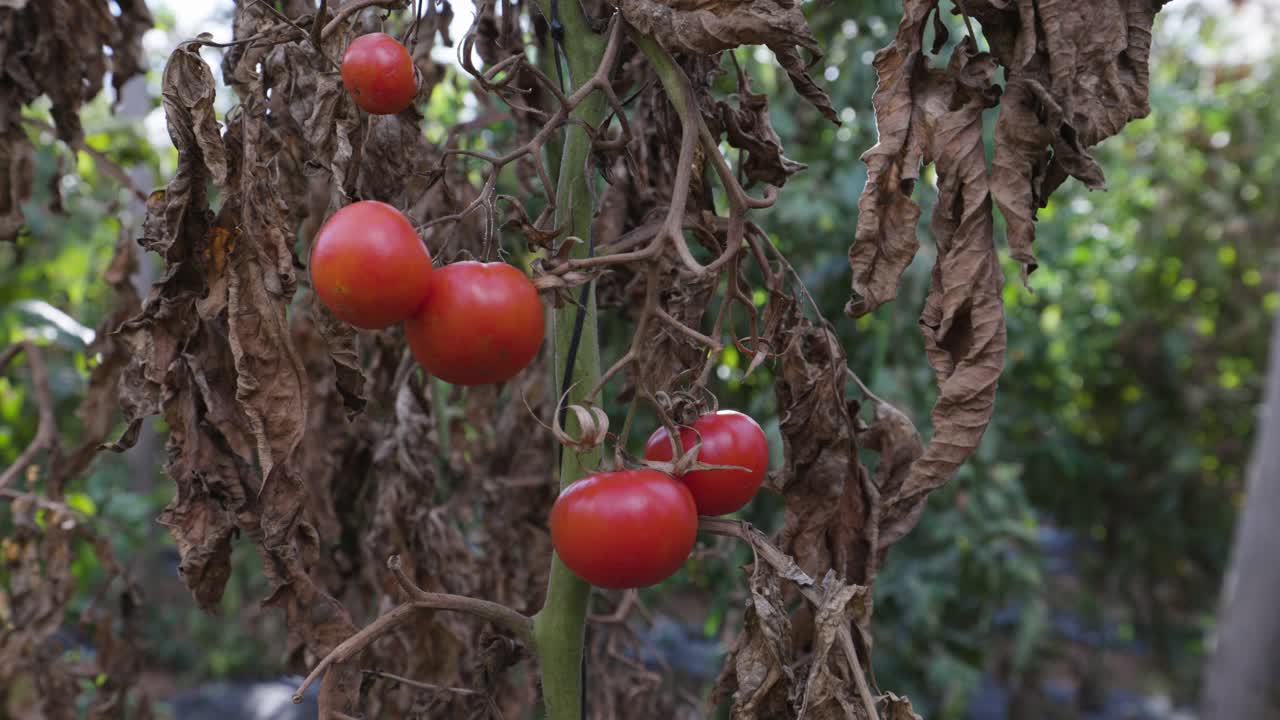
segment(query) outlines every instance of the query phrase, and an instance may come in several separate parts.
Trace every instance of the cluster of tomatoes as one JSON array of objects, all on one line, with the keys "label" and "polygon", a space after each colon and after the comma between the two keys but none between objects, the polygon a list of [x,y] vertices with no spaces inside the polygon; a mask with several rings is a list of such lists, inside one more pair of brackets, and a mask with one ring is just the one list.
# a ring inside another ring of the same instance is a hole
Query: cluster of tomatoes
[{"label": "cluster of tomatoes", "polygon": [[[550,523],[553,544],[559,557],[573,573],[595,586],[614,589],[643,587],[659,583],[679,570],[694,547],[699,515],[721,515],[739,510],[749,502],[763,483],[769,462],[767,440],[760,426],[749,416],[733,411],[721,411],[705,415],[680,430],[681,445],[687,449],[700,440],[698,463],[716,468],[694,470],[674,477],[663,472],[647,468],[597,473],[575,483],[561,493],[551,510]],[[648,461],[670,462],[674,456],[673,445],[666,428],[659,428],[648,438],[643,455]]]},{"label": "cluster of tomatoes", "polygon": [[318,298],[337,317],[359,328],[381,329],[403,321],[413,356],[424,369],[443,380],[459,386],[505,382],[521,370],[536,356],[544,335],[543,308],[536,288],[522,272],[504,263],[456,262],[434,270],[429,252],[406,217],[388,204],[363,200],[342,208],[327,221],[315,238],[311,254],[311,280]]},{"label": "cluster of tomatoes", "polygon": [[[358,201],[338,211],[322,226],[313,243],[310,272],[317,298],[337,317],[359,328],[380,329],[402,322],[414,358],[426,371],[451,384],[474,385],[503,382],[521,371],[536,355],[544,336],[543,308],[535,287],[523,273],[506,263],[456,262],[433,270],[432,259],[411,223],[397,209],[380,202]],[[701,416],[692,426],[680,429],[682,448],[700,443],[697,459],[701,468],[675,476],[649,468],[596,473],[572,485],[556,500],[549,519],[554,548],[567,567],[590,584],[613,589],[649,586],[668,578],[681,567],[694,547],[699,515],[723,515],[744,507],[762,485],[769,464],[766,437],[756,421],[738,412],[722,411]],[[396,114],[408,108],[417,92],[415,69],[407,49],[388,34],[374,33],[355,39],[343,57],[341,72],[345,88],[358,106],[373,114]],[[644,456],[647,461],[671,463],[675,447],[665,427],[657,429],[647,441]]]}]

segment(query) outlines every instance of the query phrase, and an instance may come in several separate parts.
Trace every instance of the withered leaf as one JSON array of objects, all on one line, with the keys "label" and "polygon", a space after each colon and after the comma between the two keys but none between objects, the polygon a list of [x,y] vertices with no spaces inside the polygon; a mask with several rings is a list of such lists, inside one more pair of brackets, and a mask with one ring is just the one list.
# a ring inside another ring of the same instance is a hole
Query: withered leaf
[{"label": "withered leaf", "polygon": [[766,563],[757,560],[752,569],[750,584],[750,595],[746,606],[742,636],[725,662],[724,668],[713,692],[713,703],[732,692],[732,717],[744,720],[752,720],[785,717],[790,714],[789,689],[794,681],[791,666],[793,659],[791,621],[783,601],[778,577]]},{"label": "withered leaf", "polygon": [[900,697],[893,693],[887,693],[887,714],[885,720],[924,720],[921,716],[913,710],[911,701],[905,697]]},{"label": "withered leaf", "polygon": [[[945,483],[977,446],[992,416],[997,383],[1003,368],[1006,340],[1002,295],[1004,279],[993,240],[991,200],[983,143],[981,114],[992,98],[988,91],[996,69],[990,55],[977,52],[967,37],[954,51],[950,69],[957,80],[950,100],[954,108],[938,116],[929,153],[934,157],[939,178],[939,196],[932,223],[938,254],[920,323],[926,349],[939,386],[939,396],[932,411],[933,435],[922,457],[916,461],[892,507],[900,510],[904,504],[923,503],[927,493]],[[910,529],[910,525],[885,529],[880,540],[882,547]]]},{"label": "withered leaf", "polygon": [[227,179],[227,162],[214,107],[215,83],[211,70],[199,55],[202,44],[189,41],[178,46],[167,62],[162,75],[162,98],[169,135],[179,153],[199,151],[203,163],[216,183],[222,185]]},{"label": "withered leaf", "polygon": [[[627,21],[671,51],[696,55],[711,55],[743,45],[765,45],[771,49],[799,92],[834,123],[838,121],[829,98],[808,73],[808,69],[822,58],[822,49],[810,29],[799,2],[790,0],[615,0]],[[807,65],[800,56],[800,48],[809,52],[812,59]]]},{"label": "withered leaf", "polygon": [[1086,14],[1067,3],[1037,3],[1029,1],[977,0],[965,6],[980,23],[1007,77],[1006,97],[997,120],[991,192],[1007,223],[1011,253],[1028,274],[1037,267],[1032,248],[1036,210],[1046,204],[1051,193],[1070,175],[1092,188],[1104,187],[1103,171],[1086,149],[1119,132],[1129,122],[1149,114],[1149,54],[1153,21],[1165,0],[1105,0],[1091,4]]},{"label": "withered leaf", "polygon": [[737,109],[722,101],[715,103],[719,114],[718,120],[725,128],[729,145],[747,152],[742,168],[750,182],[763,182],[781,187],[790,176],[806,168],[805,164],[794,161],[784,156],[781,140],[769,121],[768,94],[752,92],[750,76],[738,69]]},{"label": "withered leaf", "polygon": [[285,311],[297,285],[288,241],[281,217],[280,201],[267,174],[252,172],[259,169],[262,125],[253,115],[261,106],[249,100],[242,108],[244,157],[241,161],[240,203],[229,201],[222,212],[239,205],[243,235],[232,254],[227,307],[230,349],[235,359],[237,383],[236,397],[255,437],[263,478],[270,479],[277,463],[289,463],[301,439],[307,410],[306,373],[292,343]]},{"label": "withered leaf", "polygon": [[853,272],[852,286],[855,296],[845,309],[853,317],[863,316],[896,297],[900,278],[918,250],[917,227],[921,208],[910,198],[920,171],[925,140],[922,126],[923,101],[916,96],[921,90],[918,77],[928,74],[922,48],[925,21],[936,6],[936,0],[912,0],[904,3],[904,13],[894,40],[876,53],[873,63],[879,82],[872,99],[879,141],[861,156],[868,169],[868,177],[860,199],[855,239],[849,250],[849,259]]},{"label": "withered leaf", "polygon": [[324,339],[336,373],[336,386],[341,394],[349,419],[362,412],[367,402],[364,390],[365,378],[360,360],[358,335],[352,326],[339,320],[319,302],[317,296],[312,294],[311,312],[315,320],[317,330]]},{"label": "withered leaf", "polygon": [[883,497],[885,522],[878,543],[884,549],[912,528],[928,493],[944,483],[975,448],[991,418],[997,381],[1002,370],[1006,342],[1002,300],[1003,276],[993,241],[992,203],[982,135],[982,111],[996,102],[1000,91],[993,83],[997,65],[992,55],[979,51],[967,36],[954,50],[947,69],[930,68],[919,46],[931,2],[909,3],[895,43],[877,54],[876,67],[881,80],[875,100],[882,141],[864,156],[872,171],[862,197],[857,236],[850,252],[855,290],[863,296],[847,306],[851,315],[865,314],[894,296],[902,272],[916,251],[915,226],[920,210],[909,195],[922,163],[934,162],[938,176],[938,198],[931,227],[939,251],[920,324],[940,392],[932,413],[934,436],[893,497]]},{"label": "withered leaf", "polygon": [[835,565],[844,565],[847,544],[840,541],[852,525],[856,536],[864,517],[841,517],[842,498],[847,494],[861,495],[855,479],[860,476],[853,427],[845,399],[846,355],[831,328],[815,325],[801,314],[793,298],[775,292],[766,308],[766,334],[772,347],[779,348],[775,387],[785,459],[784,469],[770,477],[770,485],[786,499],[784,525],[777,539],[781,548],[793,556],[806,573],[819,577]]},{"label": "withered leaf", "polygon": [[814,621],[815,629],[809,670],[798,718],[802,720],[842,720],[846,718],[861,718],[863,714],[856,704],[852,683],[837,674],[832,663],[848,666],[848,657],[841,664],[836,658],[842,654],[837,642],[841,633],[847,631],[860,615],[865,615],[865,597],[868,590],[863,586],[846,584],[840,581],[833,571],[828,573],[821,584],[821,594]]},{"label": "withered leaf", "polygon": [[34,3],[8,0],[0,5],[0,134],[16,128],[23,107],[44,94],[51,102],[51,112],[61,139],[72,144],[82,138],[79,108],[98,94],[109,72],[117,92],[129,80],[143,70],[141,37],[153,24],[144,0],[126,0],[115,3],[117,13],[106,0],[43,0]]},{"label": "withered leaf", "polygon": [[879,453],[874,481],[879,498],[880,512],[876,519],[877,529],[874,538],[877,556],[873,561],[872,567],[878,567],[888,546],[916,524],[925,504],[895,504],[915,462],[921,457],[924,451],[922,438],[909,417],[887,402],[876,400],[872,425],[858,433],[857,439],[860,446]]}]

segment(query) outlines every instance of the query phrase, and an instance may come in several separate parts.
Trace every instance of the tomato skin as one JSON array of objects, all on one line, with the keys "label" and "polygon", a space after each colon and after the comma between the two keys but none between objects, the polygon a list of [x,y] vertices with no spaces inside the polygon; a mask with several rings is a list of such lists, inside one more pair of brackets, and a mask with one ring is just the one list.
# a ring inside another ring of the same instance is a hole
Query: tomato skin
[{"label": "tomato skin", "polygon": [[[702,443],[698,455],[699,462],[711,465],[729,465],[743,467],[747,470],[698,470],[676,477],[690,488],[700,514],[710,516],[727,514],[742,508],[750,501],[763,483],[769,466],[768,443],[762,429],[750,416],[731,410],[722,410],[699,417],[691,427],[680,428],[682,446],[687,453],[700,436]],[[674,454],[666,427],[659,427],[646,442],[644,456],[647,460],[671,462]]]},{"label": "tomato skin", "polygon": [[543,306],[537,290],[523,272],[505,263],[485,263],[462,260],[435,270],[423,308],[406,323],[406,334],[414,357],[423,368],[440,379],[455,385],[476,385],[502,382],[516,375],[536,356],[544,335]]},{"label": "tomato skin", "polygon": [[561,493],[551,510],[550,526],[553,545],[558,555],[568,568],[585,581],[602,588],[619,589],[646,587],[668,578],[680,569],[693,549],[697,531],[697,514],[693,496],[685,486],[664,473],[648,469],[599,472],[575,483]]},{"label": "tomato skin", "polygon": [[329,218],[314,238],[310,258],[310,273],[314,290],[323,304],[337,317],[360,328],[371,329],[384,328],[406,319],[421,307],[427,296],[433,272],[430,254],[407,218],[392,206],[377,201],[361,201],[346,206]]},{"label": "tomato skin", "polygon": [[358,106],[372,114],[383,115],[396,114],[406,109],[412,103],[417,91],[413,61],[406,48],[394,38],[384,33],[371,33],[356,38],[348,47],[342,59],[341,71],[344,87]]}]

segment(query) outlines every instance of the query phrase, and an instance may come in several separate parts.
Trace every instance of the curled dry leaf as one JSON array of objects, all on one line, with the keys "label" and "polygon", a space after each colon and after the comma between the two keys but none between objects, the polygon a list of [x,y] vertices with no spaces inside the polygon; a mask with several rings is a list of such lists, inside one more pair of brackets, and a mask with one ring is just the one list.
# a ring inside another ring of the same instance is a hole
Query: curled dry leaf
[{"label": "curled dry leaf", "polygon": [[60,477],[55,481],[59,484],[78,476],[87,468],[101,448],[101,444],[114,429],[118,419],[118,400],[120,379],[130,359],[129,347],[115,331],[142,307],[130,277],[137,268],[137,258],[132,237],[123,231],[117,239],[112,258],[102,277],[116,296],[111,311],[98,326],[86,354],[100,359],[90,368],[88,388],[76,412],[83,425],[79,443],[57,467]]},{"label": "curled dry leaf", "polygon": [[[308,379],[291,336],[286,312],[296,286],[290,232],[286,231],[284,203],[273,181],[268,159],[280,149],[265,117],[266,93],[259,75],[252,79],[225,136],[220,136],[213,110],[213,77],[198,53],[199,43],[186,43],[173,53],[164,73],[165,108],[170,135],[179,155],[178,171],[165,189],[149,197],[142,244],[162,255],[168,267],[139,313],[117,333],[134,352],[121,384],[121,400],[131,427],[117,447],[129,445],[143,416],[162,411],[169,428],[167,471],[178,491],[160,519],[176,538],[184,580],[202,606],[215,608],[229,575],[232,540],[242,532],[256,544],[273,591],[266,603],[284,608],[291,635],[313,654],[324,654],[354,630],[346,610],[312,581],[309,570],[319,558],[319,536],[306,518],[298,451],[307,416]],[[357,685],[349,668],[341,668],[327,677],[321,693],[322,706],[346,707]],[[214,218],[205,188],[211,180],[224,190],[223,204]]]},{"label": "curled dry leaf", "polygon": [[738,107],[734,108],[727,102],[719,101],[714,104],[718,115],[714,124],[723,125],[730,146],[743,150],[747,153],[741,168],[749,181],[767,183],[781,187],[790,176],[807,168],[805,164],[794,161],[784,156],[780,138],[772,126],[769,114],[767,94],[752,92],[750,77],[739,66],[737,76],[738,87],[737,92]]},{"label": "curled dry leaf", "polygon": [[732,694],[732,716],[741,720],[764,720],[791,716],[790,705],[790,690],[795,681],[792,667],[795,661],[790,617],[783,599],[779,575],[771,566],[757,558],[751,569],[750,592],[743,620],[744,626],[737,643],[725,661],[725,665],[712,693],[712,702],[717,703]]},{"label": "curled dry leaf", "polygon": [[601,445],[608,435],[609,421],[607,413],[597,405],[573,405],[566,406],[564,410],[573,414],[581,431],[579,437],[573,437],[564,430],[558,415],[555,419],[552,430],[554,436],[559,443],[578,452],[586,452]]},{"label": "curled dry leaf", "polygon": [[[651,318],[635,341],[643,351],[628,371],[628,384],[619,395],[618,402],[627,402],[638,387],[654,394],[665,392],[680,395],[674,391],[700,369],[706,357],[707,348],[668,324]],[[674,320],[687,327],[700,328],[716,286],[717,277],[683,278],[679,277],[680,263],[673,248],[668,243],[659,259],[655,280],[657,284],[656,300]],[[647,273],[636,273],[625,288],[628,313],[637,320],[645,311],[648,277]]]},{"label": "curled dry leaf", "polygon": [[76,145],[82,138],[79,108],[98,94],[109,71],[118,97],[120,88],[143,70],[141,37],[153,24],[144,0],[126,0],[117,3],[118,14],[113,13],[108,0],[43,0],[36,2],[9,0],[0,3],[0,242],[13,242],[24,222],[21,204],[30,197],[33,178],[33,149],[21,126],[21,109],[41,96],[48,96],[60,139]]},{"label": "curled dry leaf", "polygon": [[893,693],[887,693],[886,696],[887,703],[885,720],[924,720],[921,716],[913,710],[911,701],[905,697],[901,697]]},{"label": "curled dry leaf", "polygon": [[849,251],[854,298],[846,308],[848,314],[858,318],[895,298],[901,276],[914,257],[919,245],[915,234],[921,208],[910,198],[919,175],[925,141],[922,136],[924,104],[917,96],[917,75],[927,74],[927,61],[922,52],[924,27],[930,13],[936,11],[936,0],[914,0],[904,3],[904,13],[893,41],[875,54],[873,64],[879,81],[872,99],[878,135],[878,143],[861,156],[868,169],[867,182],[861,194],[854,241]]},{"label": "curled dry leaf", "polygon": [[770,475],[770,486],[783,495],[786,505],[783,527],[778,537],[779,545],[796,559],[805,572],[818,576],[835,567],[842,575],[862,563],[849,557],[853,549],[847,538],[861,537],[868,516],[858,479],[862,473],[854,441],[854,425],[845,398],[846,356],[834,332],[803,318],[793,297],[774,293],[766,309],[766,333],[772,346],[780,349],[775,372],[775,387],[785,459],[782,470]]},{"label": "curled dry leaf", "polygon": [[[982,135],[982,110],[992,102],[991,84],[996,68],[991,56],[976,51],[967,37],[954,51],[946,84],[949,109],[937,117],[928,154],[936,163],[939,196],[932,223],[938,254],[920,323],[928,356],[940,390],[932,413],[933,435],[922,457],[914,463],[894,504],[923,503],[927,493],[945,483],[976,447],[992,417],[997,383],[1003,368],[1006,340],[1002,293],[1004,279],[993,240],[991,201]],[[896,538],[882,536],[881,545]]]},{"label": "curled dry leaf", "polygon": [[[712,55],[744,45],[766,45],[773,51],[780,65],[785,69],[797,91],[833,122],[838,122],[829,98],[808,73],[808,69],[822,58],[822,49],[813,34],[803,13],[801,4],[795,0],[718,0],[702,1],[680,0],[615,0],[626,20],[673,52],[695,55]],[[800,49],[808,51],[812,59],[806,64],[800,54]]]},{"label": "curled dry leaf", "polygon": [[1046,205],[1050,195],[1070,175],[1092,188],[1104,187],[1103,171],[1086,149],[1117,133],[1129,122],[1149,114],[1149,54],[1154,17],[1166,0],[1104,0],[1091,5],[1087,14],[1068,4],[994,0],[974,0],[965,6],[980,22],[1007,79],[1006,95],[996,127],[995,150],[991,172],[991,193],[1007,222],[1010,251],[1029,274],[1037,266],[1032,250],[1036,209]]},{"label": "curled dry leaf", "polygon": [[[847,632],[850,627],[863,625],[868,619],[868,588],[860,585],[848,585],[838,580],[833,572],[829,572],[822,583],[814,621],[815,630],[808,675],[805,681],[804,692],[797,715],[802,720],[842,720],[849,718],[869,720],[859,703],[854,684],[846,678],[857,670],[848,666],[850,660],[838,644],[841,633]],[[838,671],[842,664],[846,669],[845,674]]]},{"label": "curled dry leaf", "polygon": [[121,86],[144,69],[141,37],[152,26],[152,19],[144,0],[126,0],[112,4],[106,0],[41,0],[37,2],[0,4],[0,134],[18,126],[22,107],[44,94],[51,100],[51,110],[60,138],[69,142],[78,141],[83,133],[78,114],[82,104],[93,99],[101,89],[105,78],[109,72],[118,96]]},{"label": "curled dry leaf", "polygon": [[873,421],[869,427],[859,432],[857,438],[859,445],[879,454],[879,460],[873,480],[877,495],[876,557],[872,559],[873,568],[881,565],[885,549],[915,526],[924,508],[924,502],[899,502],[904,486],[914,464],[925,453],[921,437],[910,418],[887,402],[875,400]]},{"label": "curled dry leaf", "polygon": [[877,54],[875,64],[880,81],[874,100],[881,141],[864,155],[870,175],[861,200],[856,239],[849,253],[858,297],[846,310],[857,317],[894,297],[899,279],[918,247],[915,232],[920,210],[910,196],[923,163],[936,164],[939,195],[931,225],[938,250],[931,286],[920,321],[927,352],[941,392],[933,410],[934,435],[921,458],[911,464],[910,471],[894,497],[884,497],[886,518],[896,518],[878,541],[883,548],[910,530],[928,493],[944,483],[975,448],[991,418],[997,381],[1002,369],[1006,342],[1002,300],[1003,277],[994,245],[990,187],[982,136],[982,112],[997,102],[999,90],[993,83],[997,67],[994,56],[977,50],[969,37],[960,42],[945,69],[930,67],[921,48],[925,21],[936,6],[926,0],[909,3],[894,43]]}]

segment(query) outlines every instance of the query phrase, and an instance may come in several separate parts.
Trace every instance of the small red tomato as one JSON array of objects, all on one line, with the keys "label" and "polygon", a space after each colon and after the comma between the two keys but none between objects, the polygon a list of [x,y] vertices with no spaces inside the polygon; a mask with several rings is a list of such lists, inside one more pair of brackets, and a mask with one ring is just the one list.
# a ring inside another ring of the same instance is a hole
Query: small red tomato
[{"label": "small red tomato", "polygon": [[544,336],[543,307],[536,288],[521,271],[506,263],[454,262],[436,270],[423,308],[406,323],[406,333],[413,355],[423,368],[440,379],[456,385],[478,385],[506,381],[527,366],[537,353]]},{"label": "small red tomato", "polygon": [[593,585],[611,589],[639,588],[655,584],[673,575],[684,563],[694,546],[698,523],[694,499],[687,487],[665,474],[654,470],[640,469],[598,473],[575,483],[561,493],[551,510],[550,526],[553,545],[560,558],[571,571]]},{"label": "small red tomato", "polygon": [[416,82],[412,58],[405,47],[393,37],[384,33],[371,33],[356,38],[348,47],[343,57],[341,71],[344,86],[357,105],[372,114],[385,115],[400,113],[411,104],[416,93]]},{"label": "small red tomato", "polygon": [[368,329],[384,328],[406,319],[420,308],[426,298],[433,273],[430,254],[407,218],[392,206],[377,201],[360,201],[342,208],[328,220],[316,235],[310,255],[310,271],[313,287],[323,304],[339,318],[355,326]]},{"label": "small red tomato", "polygon": [[[724,410],[698,418],[691,427],[681,428],[681,443],[686,452],[700,437],[702,442],[697,461],[710,465],[740,466],[746,470],[729,469],[693,471],[677,478],[690,488],[700,514],[710,516],[726,514],[740,509],[748,503],[763,483],[769,465],[768,444],[763,431],[751,417],[735,411]],[[644,456],[647,460],[670,462],[674,456],[669,434],[665,427],[659,427],[646,442]]]}]

